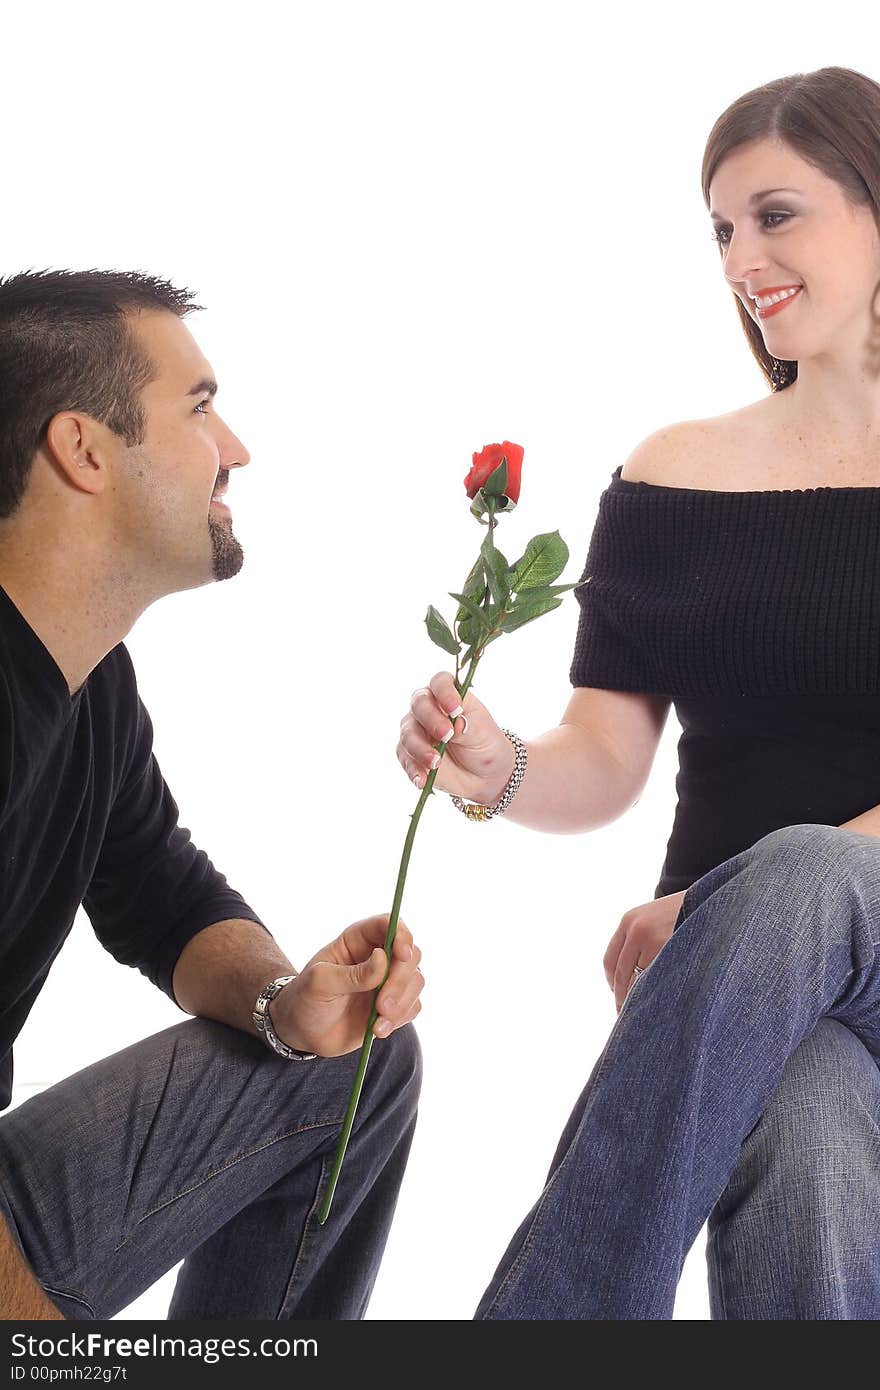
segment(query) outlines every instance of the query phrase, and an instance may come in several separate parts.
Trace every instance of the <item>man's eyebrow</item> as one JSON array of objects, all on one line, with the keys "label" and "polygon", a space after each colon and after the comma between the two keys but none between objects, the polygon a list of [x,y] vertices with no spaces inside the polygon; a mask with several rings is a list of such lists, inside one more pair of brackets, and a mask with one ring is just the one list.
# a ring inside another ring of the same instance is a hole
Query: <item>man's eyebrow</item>
[{"label": "man's eyebrow", "polygon": [[[763,198],[771,194],[783,192],[791,192],[799,195],[801,191],[794,188],[775,188],[771,189],[762,190],[751,195],[749,202],[753,206]],[[720,213],[714,212],[710,214],[712,221],[720,221],[725,220]]]},{"label": "man's eyebrow", "polygon": [[210,378],[206,378],[193,385],[187,394],[190,396],[206,392],[213,397],[219,389],[216,381]]}]

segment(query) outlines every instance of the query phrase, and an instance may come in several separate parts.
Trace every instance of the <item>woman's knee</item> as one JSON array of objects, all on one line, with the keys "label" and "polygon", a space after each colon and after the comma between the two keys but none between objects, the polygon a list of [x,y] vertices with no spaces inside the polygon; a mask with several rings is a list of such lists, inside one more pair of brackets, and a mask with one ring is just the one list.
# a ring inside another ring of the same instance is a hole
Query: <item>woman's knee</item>
[{"label": "woman's knee", "polygon": [[839,826],[814,823],[798,823],[779,827],[758,840],[745,854],[749,862],[758,862],[763,874],[772,875],[793,890],[825,889],[833,891],[845,884],[874,892],[880,905],[880,839],[852,832]]}]

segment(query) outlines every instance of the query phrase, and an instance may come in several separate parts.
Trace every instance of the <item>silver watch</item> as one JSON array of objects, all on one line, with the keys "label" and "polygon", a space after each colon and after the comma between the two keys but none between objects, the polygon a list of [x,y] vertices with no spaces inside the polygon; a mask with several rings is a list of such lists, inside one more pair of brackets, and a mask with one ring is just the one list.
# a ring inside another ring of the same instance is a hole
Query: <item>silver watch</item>
[{"label": "silver watch", "polygon": [[304,1061],[316,1059],[317,1054],[295,1050],[282,1041],[277,1035],[274,1030],[268,1008],[269,1003],[275,998],[282,988],[296,978],[295,974],[277,978],[265,986],[258,996],[252,1016],[256,1028],[271,1049],[288,1060]]}]

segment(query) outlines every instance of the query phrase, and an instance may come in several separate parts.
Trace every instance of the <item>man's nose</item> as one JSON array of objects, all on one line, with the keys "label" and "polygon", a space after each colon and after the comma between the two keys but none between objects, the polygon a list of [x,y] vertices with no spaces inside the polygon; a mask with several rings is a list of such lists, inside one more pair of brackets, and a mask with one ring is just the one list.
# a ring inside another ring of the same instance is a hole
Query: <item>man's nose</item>
[{"label": "man's nose", "polygon": [[241,467],[247,465],[251,460],[251,456],[245,445],[228,427],[224,425],[225,437],[221,446],[222,466],[228,468]]}]

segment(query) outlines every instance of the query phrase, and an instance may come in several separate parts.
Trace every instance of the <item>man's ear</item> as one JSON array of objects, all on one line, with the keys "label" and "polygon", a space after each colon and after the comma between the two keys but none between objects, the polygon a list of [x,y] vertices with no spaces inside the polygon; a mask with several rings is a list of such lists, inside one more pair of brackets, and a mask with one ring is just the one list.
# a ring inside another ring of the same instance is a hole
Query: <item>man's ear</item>
[{"label": "man's ear", "polygon": [[111,431],[88,415],[71,411],[57,413],[51,420],[47,428],[45,445],[51,460],[59,472],[78,490],[97,495],[103,492],[108,477],[108,442],[113,437]]}]

